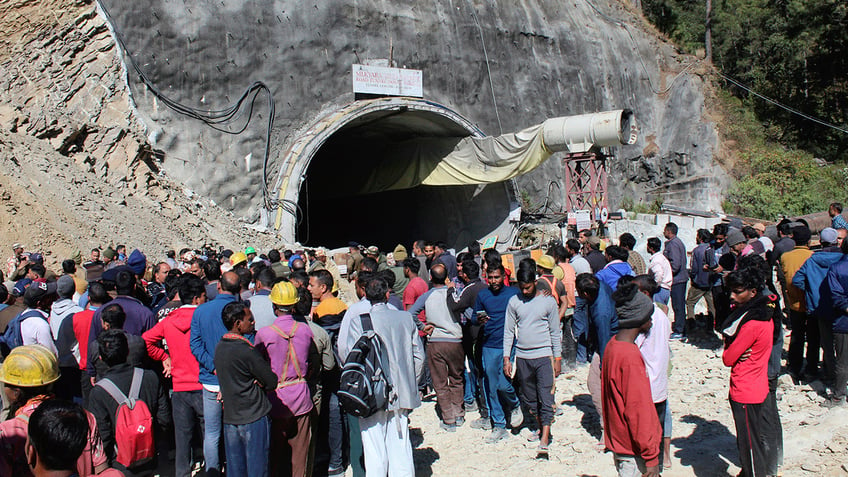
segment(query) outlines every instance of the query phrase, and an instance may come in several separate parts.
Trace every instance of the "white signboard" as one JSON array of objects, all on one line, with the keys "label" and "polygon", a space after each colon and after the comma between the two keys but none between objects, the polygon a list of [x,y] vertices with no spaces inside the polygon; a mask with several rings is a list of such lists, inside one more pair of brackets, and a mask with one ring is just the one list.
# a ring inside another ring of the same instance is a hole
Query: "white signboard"
[{"label": "white signboard", "polygon": [[575,225],[577,230],[590,229],[592,224],[591,212],[587,210],[577,210],[579,211],[572,212],[568,214],[568,225]]},{"label": "white signboard", "polygon": [[403,96],[423,97],[423,83],[421,70],[404,69],[354,64],[352,68],[352,84],[354,93],[360,93],[384,95]]}]

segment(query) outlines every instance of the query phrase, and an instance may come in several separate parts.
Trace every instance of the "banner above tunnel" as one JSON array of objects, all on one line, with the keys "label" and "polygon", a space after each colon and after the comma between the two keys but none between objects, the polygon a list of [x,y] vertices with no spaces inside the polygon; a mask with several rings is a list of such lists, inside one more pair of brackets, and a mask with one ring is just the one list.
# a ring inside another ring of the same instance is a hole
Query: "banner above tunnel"
[{"label": "banner above tunnel", "polygon": [[[348,186],[334,188],[338,195],[357,195],[412,188],[420,185],[437,186],[452,186],[482,184],[501,182],[528,173],[546,161],[553,153],[565,151],[572,153],[585,152],[594,147],[635,144],[638,130],[632,113],[628,109],[575,116],[549,119],[543,123],[518,132],[488,137],[418,137],[392,144],[381,158],[373,162],[364,180],[348,182]],[[363,177],[363,171],[353,162],[348,177]]]}]

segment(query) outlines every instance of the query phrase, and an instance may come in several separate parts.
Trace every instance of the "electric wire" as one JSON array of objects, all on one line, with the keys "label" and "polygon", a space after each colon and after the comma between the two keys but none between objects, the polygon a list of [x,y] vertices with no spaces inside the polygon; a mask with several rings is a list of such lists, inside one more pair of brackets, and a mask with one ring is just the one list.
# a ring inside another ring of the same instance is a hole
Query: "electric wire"
[{"label": "electric wire", "polygon": [[494,110],[500,133],[502,136],[503,130],[499,114],[493,83],[488,56],[482,29],[477,15],[473,5],[469,1],[469,6],[473,18],[479,32],[482,48],[484,55],[488,78],[493,101]]},{"label": "electric wire", "polygon": [[656,87],[649,73],[643,57],[639,51],[638,44],[628,26],[625,22],[611,17],[607,15],[600,10],[589,0],[585,0],[588,5],[600,16],[607,21],[616,25],[624,29],[630,39],[638,58],[643,71],[645,74],[652,92],[657,95],[662,95],[670,91],[680,77],[681,77],[691,68],[695,65],[701,62],[700,58],[691,62],[673,78],[671,82],[666,88],[661,90]]},{"label": "electric wire", "polygon": [[[271,210],[281,208],[296,217],[301,210],[296,202],[285,199],[280,200],[273,198],[267,184],[268,180],[268,167],[271,145],[271,137],[275,115],[275,102],[273,94],[269,87],[262,81],[254,81],[249,85],[235,102],[226,108],[215,110],[206,110],[184,105],[164,94],[155,84],[135,60],[127,46],[122,34],[117,29],[113,18],[101,0],[97,0],[97,5],[109,24],[120,51],[128,63],[151,94],[169,108],[177,113],[202,122],[216,131],[232,135],[239,135],[245,131],[253,116],[255,102],[259,94],[263,92],[267,94],[269,113],[265,138],[265,147],[263,155],[262,186],[263,202],[266,209]],[[244,115],[242,106],[247,102],[247,113],[242,125],[234,129],[222,127],[241,122]]]},{"label": "electric wire", "polygon": [[800,111],[761,94],[744,85],[730,77],[718,71],[718,75],[729,82],[755,96],[767,102],[810,121],[836,130],[848,134],[848,129],[836,125],[806,114]]}]

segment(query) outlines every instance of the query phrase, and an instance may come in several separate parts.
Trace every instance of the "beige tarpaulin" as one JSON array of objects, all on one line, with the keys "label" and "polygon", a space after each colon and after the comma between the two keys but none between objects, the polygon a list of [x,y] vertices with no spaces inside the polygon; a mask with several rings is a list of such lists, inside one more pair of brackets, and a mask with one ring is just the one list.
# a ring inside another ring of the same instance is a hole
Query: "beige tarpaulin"
[{"label": "beige tarpaulin", "polygon": [[547,151],[542,143],[541,124],[519,132],[495,137],[472,138],[419,138],[392,145],[392,158],[383,159],[370,173],[367,179],[359,185],[358,193],[370,193],[411,188],[421,185],[463,185],[501,182],[530,171],[550,157],[551,153]]},{"label": "beige tarpaulin", "polygon": [[543,123],[523,130],[494,137],[418,137],[396,142],[381,142],[367,143],[367,150],[359,152],[357,161],[340,162],[333,177],[325,177],[327,187],[321,187],[322,194],[340,197],[414,188],[420,185],[435,186],[461,186],[502,182],[534,170],[557,151],[584,152],[595,146],[607,146],[617,144],[633,144],[636,139],[636,126],[631,112],[624,110],[549,119]]}]

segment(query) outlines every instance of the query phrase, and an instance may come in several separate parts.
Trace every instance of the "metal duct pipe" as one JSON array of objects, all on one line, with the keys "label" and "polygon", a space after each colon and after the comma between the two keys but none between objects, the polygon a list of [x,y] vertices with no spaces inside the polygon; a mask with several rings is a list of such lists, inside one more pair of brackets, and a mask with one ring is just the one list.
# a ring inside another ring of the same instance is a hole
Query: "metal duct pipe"
[{"label": "metal duct pipe", "polygon": [[626,109],[547,119],[543,124],[542,136],[545,148],[552,153],[564,151],[571,153],[587,152],[594,147],[600,147],[635,144],[638,136],[638,126],[632,110]]}]

